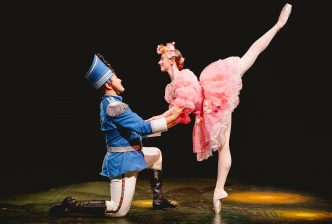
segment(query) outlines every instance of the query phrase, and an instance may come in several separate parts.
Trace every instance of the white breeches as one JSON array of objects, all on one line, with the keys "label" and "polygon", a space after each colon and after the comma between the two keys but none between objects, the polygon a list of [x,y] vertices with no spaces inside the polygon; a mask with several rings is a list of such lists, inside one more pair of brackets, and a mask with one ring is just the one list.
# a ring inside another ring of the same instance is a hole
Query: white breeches
[{"label": "white breeches", "polygon": [[124,173],[124,177],[120,176],[113,178],[110,183],[111,199],[110,201],[106,201],[107,210],[105,214],[105,216],[110,217],[124,217],[129,211],[133,198],[135,190],[136,183],[137,177],[138,172],[129,172],[125,174]]},{"label": "white breeches", "polygon": [[155,147],[143,147],[141,151],[143,152],[145,160],[148,166],[147,168],[150,169],[162,170],[162,155],[161,150]]},{"label": "white breeches", "polygon": [[[111,179],[110,186],[111,200],[106,202],[107,210],[104,216],[111,217],[122,217],[126,216],[130,209],[134,194],[138,172],[129,172],[123,175]],[[142,151],[149,170],[150,169],[162,170],[162,156],[161,152],[158,148],[154,147],[143,147]]]}]

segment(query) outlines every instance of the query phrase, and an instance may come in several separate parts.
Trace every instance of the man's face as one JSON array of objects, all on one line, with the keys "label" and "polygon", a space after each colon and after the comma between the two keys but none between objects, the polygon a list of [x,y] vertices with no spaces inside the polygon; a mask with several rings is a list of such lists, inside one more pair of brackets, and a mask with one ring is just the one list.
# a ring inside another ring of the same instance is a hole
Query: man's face
[{"label": "man's face", "polygon": [[125,89],[122,85],[122,80],[120,79],[114,74],[111,78],[111,83],[112,87],[117,93],[121,93],[125,91]]}]

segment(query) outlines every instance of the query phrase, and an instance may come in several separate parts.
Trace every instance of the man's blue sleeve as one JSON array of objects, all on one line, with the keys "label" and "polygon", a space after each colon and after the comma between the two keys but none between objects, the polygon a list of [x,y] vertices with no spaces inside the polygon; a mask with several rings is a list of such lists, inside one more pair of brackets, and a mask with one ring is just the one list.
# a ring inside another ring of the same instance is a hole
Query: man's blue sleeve
[{"label": "man's blue sleeve", "polygon": [[131,108],[127,108],[125,111],[117,116],[112,116],[112,121],[116,124],[125,128],[136,132],[140,134],[141,135],[147,135],[152,133],[151,121],[146,121],[144,120],[130,109]]}]

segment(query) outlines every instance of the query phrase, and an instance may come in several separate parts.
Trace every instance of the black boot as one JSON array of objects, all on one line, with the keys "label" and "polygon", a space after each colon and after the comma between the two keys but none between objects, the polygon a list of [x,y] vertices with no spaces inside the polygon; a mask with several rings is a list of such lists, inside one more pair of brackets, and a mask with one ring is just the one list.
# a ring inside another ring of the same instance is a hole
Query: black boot
[{"label": "black boot", "polygon": [[157,170],[152,170],[152,176],[150,180],[151,187],[153,194],[153,209],[157,209],[159,210],[171,208],[175,208],[176,206],[176,204],[171,201],[168,199],[167,199],[162,190],[162,186],[161,171]]},{"label": "black boot", "polygon": [[104,215],[106,208],[106,204],[104,200],[100,200],[80,201],[82,202],[77,201],[73,198],[71,196],[67,196],[63,201],[61,205],[57,205],[51,208],[49,212],[50,216],[56,216],[60,217],[67,216],[72,212],[77,213],[83,213],[95,215],[100,216],[100,215]]}]

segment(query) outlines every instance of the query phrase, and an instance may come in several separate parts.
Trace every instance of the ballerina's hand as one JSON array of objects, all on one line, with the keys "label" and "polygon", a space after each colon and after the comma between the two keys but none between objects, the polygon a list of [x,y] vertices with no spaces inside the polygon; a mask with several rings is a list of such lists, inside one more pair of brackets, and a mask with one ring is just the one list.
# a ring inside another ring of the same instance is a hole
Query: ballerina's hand
[{"label": "ballerina's hand", "polygon": [[286,23],[288,19],[292,9],[292,5],[291,5],[287,3],[283,8],[280,14],[277,24],[278,24],[278,28],[281,29]]}]

